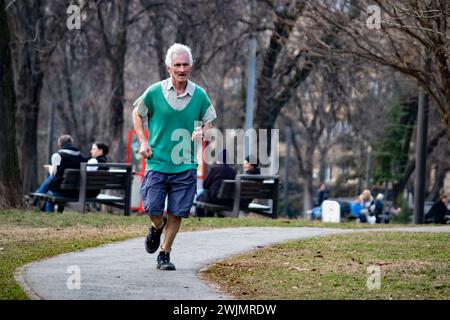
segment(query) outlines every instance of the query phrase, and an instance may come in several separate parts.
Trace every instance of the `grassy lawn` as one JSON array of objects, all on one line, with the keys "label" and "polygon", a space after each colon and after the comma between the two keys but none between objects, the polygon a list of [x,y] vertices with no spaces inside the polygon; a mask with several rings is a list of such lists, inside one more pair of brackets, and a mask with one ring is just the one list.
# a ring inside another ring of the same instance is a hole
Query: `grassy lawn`
[{"label": "grassy lawn", "polygon": [[[148,216],[138,216],[126,217],[118,215],[93,213],[83,214],[68,212],[61,214],[47,214],[38,212],[21,210],[0,212],[0,299],[26,299],[26,295],[16,283],[12,273],[19,267],[30,262],[63,253],[80,250],[112,242],[146,235],[148,226]],[[273,226],[288,227],[310,226],[317,227],[362,228],[380,227],[372,225],[348,223],[338,224],[326,224],[302,220],[271,219],[250,217],[237,219],[229,218],[190,218],[183,221],[181,231],[191,231],[215,228],[256,226],[263,227],[269,227]],[[384,225],[382,227],[391,227],[395,225]]]},{"label": "grassy lawn", "polygon": [[[292,241],[270,247],[222,261],[208,267],[201,275],[203,279],[217,284],[227,293],[239,299],[450,299],[450,234],[438,233],[393,233],[373,232],[330,236],[297,241]],[[367,286],[369,266],[379,266],[381,273],[380,289],[369,290]]]}]

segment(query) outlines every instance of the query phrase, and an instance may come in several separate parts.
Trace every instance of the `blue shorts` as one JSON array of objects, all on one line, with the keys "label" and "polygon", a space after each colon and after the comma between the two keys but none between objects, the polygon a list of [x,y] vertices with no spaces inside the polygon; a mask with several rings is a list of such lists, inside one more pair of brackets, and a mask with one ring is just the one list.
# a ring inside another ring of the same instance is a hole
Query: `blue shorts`
[{"label": "blue shorts", "polygon": [[167,212],[172,215],[184,218],[188,217],[191,209],[196,192],[197,182],[197,169],[191,169],[178,173],[163,173],[156,171],[150,170],[146,173],[140,190],[144,209],[148,215],[159,215],[163,214],[166,196],[168,197],[167,206]]}]

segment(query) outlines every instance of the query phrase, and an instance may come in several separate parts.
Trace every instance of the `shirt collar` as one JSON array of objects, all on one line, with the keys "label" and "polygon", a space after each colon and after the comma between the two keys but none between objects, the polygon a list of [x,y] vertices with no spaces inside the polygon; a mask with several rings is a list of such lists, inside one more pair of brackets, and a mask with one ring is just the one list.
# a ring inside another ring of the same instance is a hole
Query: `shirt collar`
[{"label": "shirt collar", "polygon": [[[188,79],[187,85],[185,90],[184,93],[179,96],[185,96],[183,95],[188,94],[192,97],[194,93],[195,89],[195,84],[191,81]],[[166,80],[167,82],[167,91],[171,90],[171,89],[175,90],[174,86],[173,85],[171,77]]]}]

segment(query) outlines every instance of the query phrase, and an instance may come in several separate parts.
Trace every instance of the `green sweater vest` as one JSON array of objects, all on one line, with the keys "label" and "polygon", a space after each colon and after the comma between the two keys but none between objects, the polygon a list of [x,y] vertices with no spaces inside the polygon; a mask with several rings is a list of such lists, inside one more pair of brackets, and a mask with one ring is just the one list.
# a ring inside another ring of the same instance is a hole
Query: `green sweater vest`
[{"label": "green sweater vest", "polygon": [[[146,170],[152,170],[165,173],[177,173],[192,169],[196,169],[197,165],[194,152],[194,144],[191,139],[192,134],[194,130],[194,121],[201,121],[211,103],[204,89],[196,85],[194,93],[188,105],[183,110],[176,110],[171,107],[164,96],[162,89],[161,81],[150,86],[144,94],[144,102],[148,109],[149,143],[153,152],[153,157],[147,160]],[[200,126],[201,122],[195,125]]]}]

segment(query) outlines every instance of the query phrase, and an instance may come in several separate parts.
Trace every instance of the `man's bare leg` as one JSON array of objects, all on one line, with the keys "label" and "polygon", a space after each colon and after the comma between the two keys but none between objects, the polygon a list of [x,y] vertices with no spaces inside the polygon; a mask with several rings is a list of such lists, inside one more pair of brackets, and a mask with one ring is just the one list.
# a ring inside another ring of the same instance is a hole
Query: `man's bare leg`
[{"label": "man's bare leg", "polygon": [[150,216],[150,220],[152,225],[156,230],[160,230],[163,226],[163,215],[158,215],[160,216]]},{"label": "man's bare leg", "polygon": [[167,224],[165,228],[165,234],[163,243],[161,249],[165,252],[170,252],[172,245],[177,234],[180,228],[182,218],[180,217],[174,216],[169,214]]},{"label": "man's bare leg", "polygon": [[150,217],[150,221],[152,226],[153,227],[149,228],[149,233],[145,239],[145,248],[147,252],[151,254],[155,252],[160,246],[160,240],[164,225],[163,215],[158,215],[160,216],[152,216]]}]

